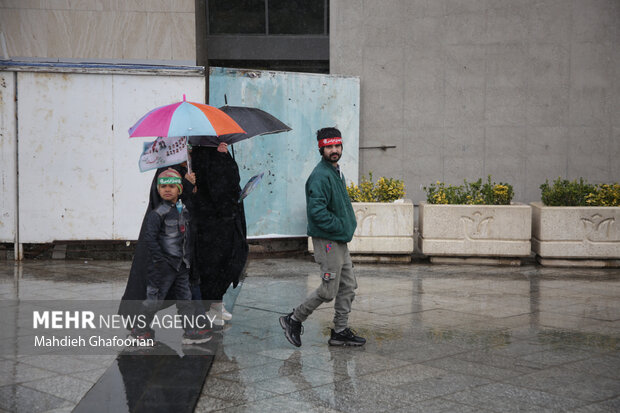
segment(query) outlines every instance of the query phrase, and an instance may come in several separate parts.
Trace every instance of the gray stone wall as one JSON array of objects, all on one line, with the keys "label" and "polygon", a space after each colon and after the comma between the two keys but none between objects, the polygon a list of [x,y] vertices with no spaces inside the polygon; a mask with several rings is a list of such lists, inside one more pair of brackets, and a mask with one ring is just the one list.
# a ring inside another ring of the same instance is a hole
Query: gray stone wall
[{"label": "gray stone wall", "polygon": [[[53,60],[79,59],[100,61],[173,62],[184,64],[195,64],[196,54],[194,0],[84,0],[80,1],[0,0],[0,32],[4,32],[8,55],[13,58],[31,58]],[[3,52],[0,48],[0,58]]]},{"label": "gray stone wall", "polygon": [[491,174],[494,180],[513,183],[517,202],[540,200],[539,185],[547,179],[584,177],[593,182],[620,181],[620,0],[332,0],[330,22],[330,71],[334,74],[355,75],[361,77],[361,109],[360,146],[397,145],[395,150],[362,149],[360,155],[360,175],[372,171],[375,176],[391,176],[404,179],[409,197],[416,203],[426,198],[420,186],[439,180],[461,184],[463,179],[473,180]]}]

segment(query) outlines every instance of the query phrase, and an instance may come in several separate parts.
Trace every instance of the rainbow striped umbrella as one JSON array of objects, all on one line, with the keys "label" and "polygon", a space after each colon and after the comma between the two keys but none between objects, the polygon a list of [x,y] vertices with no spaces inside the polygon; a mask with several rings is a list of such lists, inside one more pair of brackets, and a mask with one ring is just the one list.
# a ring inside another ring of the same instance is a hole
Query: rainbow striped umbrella
[{"label": "rainbow striped umbrella", "polygon": [[245,132],[232,118],[222,111],[214,107],[204,104],[186,101],[185,95],[183,95],[183,101],[153,109],[136,122],[129,130],[129,137],[171,137],[194,136],[218,136]]}]

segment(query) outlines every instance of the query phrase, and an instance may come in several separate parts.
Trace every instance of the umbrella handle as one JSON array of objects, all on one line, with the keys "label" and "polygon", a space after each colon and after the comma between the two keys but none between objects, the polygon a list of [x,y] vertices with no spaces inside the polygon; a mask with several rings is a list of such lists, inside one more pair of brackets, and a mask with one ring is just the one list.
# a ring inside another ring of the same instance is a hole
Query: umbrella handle
[{"label": "umbrella handle", "polygon": [[186,137],[187,141],[186,142],[187,162],[187,165],[188,173],[192,174],[191,158],[189,150],[189,139],[190,138]]}]

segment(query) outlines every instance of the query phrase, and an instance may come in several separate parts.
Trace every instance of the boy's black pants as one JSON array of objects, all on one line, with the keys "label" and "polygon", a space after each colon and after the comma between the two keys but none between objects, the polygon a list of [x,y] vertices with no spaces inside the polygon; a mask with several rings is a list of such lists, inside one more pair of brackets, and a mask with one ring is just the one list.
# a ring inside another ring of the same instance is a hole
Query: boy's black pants
[{"label": "boy's black pants", "polygon": [[173,292],[175,297],[178,313],[189,318],[194,314],[191,298],[192,298],[190,287],[189,276],[189,270],[183,262],[179,270],[174,269],[169,263],[162,263],[155,275],[152,273],[147,282],[147,297],[142,303],[147,322],[147,326],[150,326],[155,314],[160,310],[169,291]]}]

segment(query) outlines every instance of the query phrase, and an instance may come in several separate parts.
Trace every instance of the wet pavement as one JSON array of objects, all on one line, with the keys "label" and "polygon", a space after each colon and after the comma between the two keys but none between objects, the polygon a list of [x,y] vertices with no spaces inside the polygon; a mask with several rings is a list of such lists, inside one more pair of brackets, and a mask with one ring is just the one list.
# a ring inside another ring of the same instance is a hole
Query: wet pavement
[{"label": "wet pavement", "polygon": [[[303,346],[298,349],[286,342],[277,317],[291,311],[319,282],[318,268],[309,257],[253,260],[235,302],[232,322],[226,328],[194,411],[255,412],[275,411],[282,412],[529,412],[620,412],[620,269],[583,269],[545,268],[531,264],[520,267],[450,266],[418,262],[406,265],[384,265],[358,264],[355,268],[359,286],[350,319],[352,327],[369,341],[363,348],[332,348],[326,345],[334,307],[323,306],[304,323]],[[51,356],[0,354],[0,411],[34,412],[38,411],[71,412],[116,360],[116,356]],[[27,261],[20,265],[0,260],[0,296],[3,300],[68,299],[117,300],[122,294],[130,265],[129,261]],[[128,390],[122,380],[110,381],[120,398]],[[99,405],[101,412],[112,406],[103,401]]]}]

